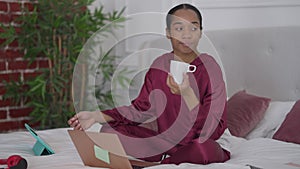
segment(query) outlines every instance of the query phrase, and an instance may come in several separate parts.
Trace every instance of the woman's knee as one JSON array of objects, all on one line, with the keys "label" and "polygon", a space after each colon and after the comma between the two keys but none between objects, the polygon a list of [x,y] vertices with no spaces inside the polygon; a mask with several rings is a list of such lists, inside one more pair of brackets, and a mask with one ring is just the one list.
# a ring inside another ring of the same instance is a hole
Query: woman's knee
[{"label": "woman's knee", "polygon": [[170,163],[179,164],[185,162],[193,163],[198,164],[207,164],[215,162],[223,162],[227,160],[228,158],[225,153],[225,151],[221,148],[219,144],[213,140],[208,139],[210,140],[204,141],[206,142],[201,143],[197,140],[195,140],[188,145],[183,146],[178,149],[170,158],[165,160],[164,162],[166,163]]},{"label": "woman's knee", "polygon": [[228,160],[228,156],[225,151],[222,148],[215,140],[209,139],[202,143],[201,143],[198,141],[193,141],[191,148],[195,154],[197,154],[198,157],[202,157],[199,159],[202,159],[202,163],[205,164],[215,162],[223,162],[227,160]]}]

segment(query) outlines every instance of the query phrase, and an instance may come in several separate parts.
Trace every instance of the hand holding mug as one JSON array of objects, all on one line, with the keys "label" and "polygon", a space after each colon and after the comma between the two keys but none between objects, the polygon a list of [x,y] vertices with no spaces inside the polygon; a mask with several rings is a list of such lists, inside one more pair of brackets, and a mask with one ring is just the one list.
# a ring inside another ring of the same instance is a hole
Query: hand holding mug
[{"label": "hand holding mug", "polygon": [[171,60],[170,67],[170,72],[174,79],[177,84],[181,84],[183,80],[183,75],[188,72],[192,72],[191,73],[196,71],[196,67],[195,65],[191,65],[187,63],[173,60]]},{"label": "hand holding mug", "polygon": [[187,89],[190,87],[189,78],[187,74],[183,74],[183,82],[181,84],[177,84],[174,79],[172,75],[170,74],[168,74],[167,80],[167,84],[170,89],[171,93],[180,95],[184,93],[186,90]]}]

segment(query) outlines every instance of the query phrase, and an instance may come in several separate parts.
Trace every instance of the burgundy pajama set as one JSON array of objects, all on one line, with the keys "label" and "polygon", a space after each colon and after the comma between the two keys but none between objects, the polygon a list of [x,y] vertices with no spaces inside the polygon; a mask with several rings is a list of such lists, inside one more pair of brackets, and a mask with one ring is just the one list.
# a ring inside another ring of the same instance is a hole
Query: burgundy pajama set
[{"label": "burgundy pajama set", "polygon": [[220,67],[212,57],[206,54],[201,54],[189,64],[197,66],[195,73],[187,73],[189,77],[190,85],[200,102],[195,108],[189,110],[182,96],[171,93],[170,89],[167,85],[167,79],[170,68],[170,60],[174,60],[174,56],[172,52],[158,57],[152,64],[145,77],[144,83],[137,98],[133,100],[129,106],[123,106],[108,110],[102,112],[110,116],[115,120],[101,126],[101,132],[117,133],[128,155],[148,161],[160,161],[164,164],[179,164],[185,162],[199,164],[206,164],[214,162],[224,162],[230,158],[230,152],[222,148],[215,140],[219,139],[227,127],[226,120],[226,91]]}]

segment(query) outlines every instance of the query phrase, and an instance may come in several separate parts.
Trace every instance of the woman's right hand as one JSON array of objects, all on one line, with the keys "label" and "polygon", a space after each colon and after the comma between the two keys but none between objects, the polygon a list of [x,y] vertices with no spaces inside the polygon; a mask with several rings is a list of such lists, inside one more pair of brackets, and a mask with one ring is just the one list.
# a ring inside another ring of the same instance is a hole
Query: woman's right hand
[{"label": "woman's right hand", "polygon": [[85,130],[89,128],[94,124],[96,123],[99,118],[98,116],[102,116],[100,114],[100,112],[81,111],[73,116],[73,117],[68,120],[68,124],[75,130]]}]

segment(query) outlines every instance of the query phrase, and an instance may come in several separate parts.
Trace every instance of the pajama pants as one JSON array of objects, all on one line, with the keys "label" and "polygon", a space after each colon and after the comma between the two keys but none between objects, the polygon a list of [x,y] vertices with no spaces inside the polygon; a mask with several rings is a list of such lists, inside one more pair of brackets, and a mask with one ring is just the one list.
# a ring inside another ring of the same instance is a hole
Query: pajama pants
[{"label": "pajama pants", "polygon": [[[161,161],[162,164],[175,164],[186,163],[203,164],[207,164],[217,162],[224,162],[230,159],[230,153],[224,149],[213,139],[209,139],[203,143],[199,143],[198,139],[196,139],[185,145],[178,144],[171,147],[173,148],[166,151],[158,153],[150,157],[140,158],[146,161],[155,162]],[[139,143],[135,143],[131,141],[128,141],[124,135],[135,138],[144,138],[151,137],[157,135],[155,131],[142,127],[133,125],[123,124],[113,124],[112,125],[110,121],[111,127],[107,124],[103,125],[100,132],[109,133],[114,133],[118,135],[123,146],[127,154],[139,158],[136,154],[148,153],[152,149],[159,149],[163,150],[164,146],[170,146],[170,143],[163,139],[157,139],[157,141],[151,143],[147,146],[143,145],[139,145]],[[167,158],[161,159],[167,155],[169,156]]]}]

